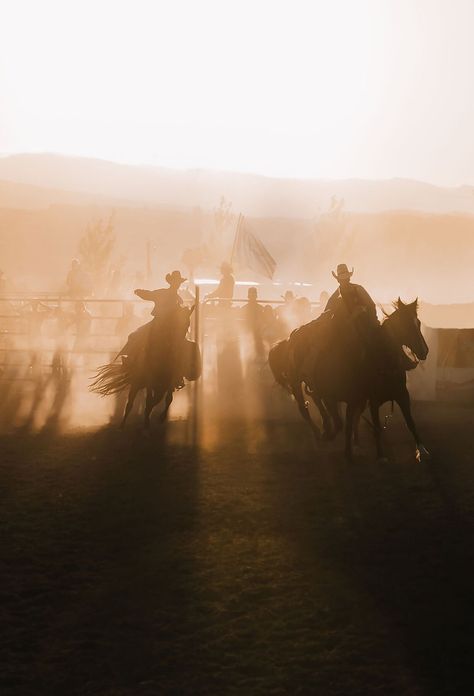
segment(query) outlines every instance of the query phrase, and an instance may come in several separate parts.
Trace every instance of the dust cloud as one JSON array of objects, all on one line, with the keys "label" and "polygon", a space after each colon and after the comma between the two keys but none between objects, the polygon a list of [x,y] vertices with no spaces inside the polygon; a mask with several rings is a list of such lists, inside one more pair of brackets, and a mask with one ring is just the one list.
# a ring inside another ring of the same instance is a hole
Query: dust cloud
[{"label": "dust cloud", "polygon": [[[267,183],[267,195],[256,205],[255,177],[235,179],[215,174],[211,184],[225,191],[218,196],[209,184],[194,188],[194,206],[150,204],[150,185],[140,204],[136,185],[132,202],[118,196],[36,188],[21,182],[0,183],[0,427],[38,430],[99,426],[119,423],[126,397],[100,398],[89,391],[90,381],[99,366],[114,360],[130,333],[151,319],[152,305],[134,296],[135,288],[155,289],[166,286],[165,275],[178,268],[187,279],[179,290],[185,305],[194,305],[197,286],[202,300],[218,286],[222,261],[231,261],[236,282],[232,306],[223,311],[218,302],[207,300],[196,308],[188,337],[198,341],[203,355],[203,379],[176,394],[170,417],[196,423],[206,413],[201,436],[210,443],[215,421],[235,415],[269,419],[288,413],[287,404],[273,384],[267,364],[268,349],[296,327],[318,316],[337,284],[331,273],[341,261],[354,269],[354,282],[362,284],[381,308],[387,308],[395,298],[420,299],[420,318],[431,328],[471,328],[474,324],[474,301],[471,278],[474,263],[473,220],[470,212],[427,212],[426,204],[393,211],[389,206],[395,195],[365,211],[349,206],[343,197],[320,192],[309,206],[310,189]],[[247,256],[234,253],[238,220],[245,220]],[[265,254],[267,266],[252,264],[252,254]],[[257,307],[249,301],[249,288],[258,294]],[[304,215],[299,216],[297,201],[304,199]],[[143,398],[138,398],[135,413],[143,411]],[[258,331],[252,324],[258,314]]]}]

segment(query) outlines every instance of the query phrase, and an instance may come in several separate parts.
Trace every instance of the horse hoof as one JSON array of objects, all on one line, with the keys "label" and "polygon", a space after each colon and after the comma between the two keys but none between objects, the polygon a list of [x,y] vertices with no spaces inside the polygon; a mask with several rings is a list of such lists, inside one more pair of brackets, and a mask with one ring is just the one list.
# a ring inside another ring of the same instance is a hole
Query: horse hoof
[{"label": "horse hoof", "polygon": [[428,450],[422,445],[421,445],[415,449],[415,458],[418,463],[420,463],[426,461],[430,461],[431,457],[431,456]]}]

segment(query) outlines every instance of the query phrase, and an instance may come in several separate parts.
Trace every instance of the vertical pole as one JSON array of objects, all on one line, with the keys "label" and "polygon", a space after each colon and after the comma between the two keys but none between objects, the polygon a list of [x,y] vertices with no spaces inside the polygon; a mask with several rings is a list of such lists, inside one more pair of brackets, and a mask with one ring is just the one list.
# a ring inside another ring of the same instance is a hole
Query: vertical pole
[{"label": "vertical pole", "polygon": [[[192,423],[192,437],[194,447],[198,446],[198,438],[199,434],[198,425],[200,401],[200,393],[201,387],[200,382],[203,377],[202,376],[194,382],[193,387]],[[199,349],[202,350],[200,345],[201,341],[200,332],[200,314],[201,310],[200,301],[200,286],[196,284],[195,289],[194,327],[194,339]],[[202,359],[202,352],[201,353],[201,361]]]},{"label": "vertical pole", "polygon": [[151,279],[151,244],[149,239],[147,239],[146,248],[146,277],[147,283],[149,283]]},{"label": "vertical pole", "polygon": [[199,345],[199,341],[200,337],[199,335],[200,325],[200,286],[196,284],[195,289],[195,298],[194,321],[194,339]]},{"label": "vertical pole", "polygon": [[238,241],[238,238],[240,230],[241,225],[243,221],[243,216],[240,212],[238,219],[232,248],[230,260],[230,265],[232,266],[233,265],[235,253]]}]

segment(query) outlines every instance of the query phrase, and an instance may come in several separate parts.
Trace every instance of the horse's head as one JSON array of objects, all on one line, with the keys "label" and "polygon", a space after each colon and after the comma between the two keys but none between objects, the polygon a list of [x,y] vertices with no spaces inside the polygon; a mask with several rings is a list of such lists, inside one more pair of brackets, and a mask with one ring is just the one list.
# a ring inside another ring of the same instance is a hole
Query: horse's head
[{"label": "horse's head", "polygon": [[394,303],[395,311],[390,315],[389,320],[393,334],[404,350],[406,355],[411,362],[413,368],[421,360],[425,360],[428,354],[429,350],[428,346],[421,332],[421,323],[417,316],[418,302],[417,298],[413,303],[404,304],[400,298]]}]

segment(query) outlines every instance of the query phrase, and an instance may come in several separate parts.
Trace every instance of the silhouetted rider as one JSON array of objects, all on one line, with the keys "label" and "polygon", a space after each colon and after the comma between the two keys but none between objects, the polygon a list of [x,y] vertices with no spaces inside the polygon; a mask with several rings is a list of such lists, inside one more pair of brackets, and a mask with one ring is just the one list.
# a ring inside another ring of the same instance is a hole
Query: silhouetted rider
[{"label": "silhouetted rider", "polygon": [[[152,312],[152,320],[129,335],[127,343],[119,354],[129,356],[124,362],[128,363],[134,360],[142,347],[148,351],[151,357],[154,353],[153,346],[154,342],[165,343],[172,347],[173,357],[177,357],[176,353],[184,341],[189,324],[190,312],[182,307],[183,301],[178,292],[181,285],[186,279],[182,277],[180,272],[176,270],[166,275],[166,280],[170,287],[153,290],[136,289],[135,294],[142,299],[155,302]],[[184,383],[181,377],[177,384],[178,388],[183,387]]]},{"label": "silhouetted rider", "polygon": [[213,291],[207,294],[205,299],[219,299],[219,307],[230,307],[234,292],[235,280],[233,274],[233,270],[230,263],[223,261],[220,268],[221,272],[221,278],[218,287]]},{"label": "silhouetted rider", "polygon": [[182,277],[180,271],[175,271],[166,275],[166,280],[170,287],[155,290],[137,289],[133,293],[142,299],[154,302],[154,307],[151,313],[153,317],[160,317],[182,305],[183,301],[178,292],[181,285],[187,279]]},{"label": "silhouetted rider", "polygon": [[339,283],[339,286],[329,299],[325,309],[337,316],[341,302],[344,306],[348,316],[372,364],[379,371],[384,369],[382,362],[383,349],[379,323],[376,311],[376,305],[366,290],[360,285],[350,283],[354,270],[349,271],[346,264],[338,264],[336,273],[331,272]]},{"label": "silhouetted rider", "polygon": [[376,305],[366,290],[360,285],[351,283],[351,278],[355,270],[349,271],[346,264],[338,264],[336,273],[332,272],[333,277],[339,282],[339,286],[329,299],[324,310],[335,312],[339,298],[342,300],[351,318],[359,315],[361,310],[366,311],[368,322],[375,326],[379,326],[376,311]]}]

